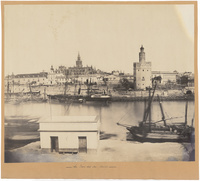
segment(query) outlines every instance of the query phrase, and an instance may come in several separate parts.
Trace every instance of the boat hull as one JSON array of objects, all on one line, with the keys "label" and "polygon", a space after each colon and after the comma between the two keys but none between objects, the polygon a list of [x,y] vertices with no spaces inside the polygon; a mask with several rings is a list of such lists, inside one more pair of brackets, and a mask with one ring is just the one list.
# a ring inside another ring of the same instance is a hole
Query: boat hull
[{"label": "boat hull", "polygon": [[136,130],[129,128],[127,128],[129,131],[131,135],[128,136],[127,140],[133,141],[144,142],[158,143],[167,142],[190,142],[194,141],[192,137],[185,135],[186,136],[170,131],[152,131],[148,133],[141,133],[136,131]]},{"label": "boat hull", "polygon": [[74,95],[48,95],[48,97],[52,100],[58,100],[60,102],[81,102],[79,103],[86,102],[110,102],[111,100],[111,96],[90,96]]}]

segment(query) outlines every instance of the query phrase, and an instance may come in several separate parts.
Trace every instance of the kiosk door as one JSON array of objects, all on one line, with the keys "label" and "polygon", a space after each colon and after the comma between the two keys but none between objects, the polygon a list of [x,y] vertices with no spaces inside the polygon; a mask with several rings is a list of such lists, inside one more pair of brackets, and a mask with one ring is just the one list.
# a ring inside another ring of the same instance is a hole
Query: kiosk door
[{"label": "kiosk door", "polygon": [[87,150],[87,138],[85,137],[78,137],[79,141],[79,152],[85,152],[86,154]]},{"label": "kiosk door", "polygon": [[51,152],[56,151],[54,152],[58,152],[59,149],[58,144],[58,137],[51,137]]}]

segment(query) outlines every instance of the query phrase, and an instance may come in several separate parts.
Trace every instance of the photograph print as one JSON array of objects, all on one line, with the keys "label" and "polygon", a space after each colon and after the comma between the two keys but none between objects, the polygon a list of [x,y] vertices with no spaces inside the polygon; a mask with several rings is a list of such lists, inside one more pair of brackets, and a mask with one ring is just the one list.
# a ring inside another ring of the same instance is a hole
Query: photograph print
[{"label": "photograph print", "polygon": [[3,118],[4,163],[60,162],[159,162],[180,161],[191,162],[195,161],[195,142],[196,132],[195,128],[197,115],[197,84],[195,83],[197,74],[196,64],[195,25],[195,3],[180,4],[160,4],[110,3],[78,2],[51,4],[42,2],[21,4],[17,3],[3,5],[3,64],[4,74],[2,78],[3,84]]}]

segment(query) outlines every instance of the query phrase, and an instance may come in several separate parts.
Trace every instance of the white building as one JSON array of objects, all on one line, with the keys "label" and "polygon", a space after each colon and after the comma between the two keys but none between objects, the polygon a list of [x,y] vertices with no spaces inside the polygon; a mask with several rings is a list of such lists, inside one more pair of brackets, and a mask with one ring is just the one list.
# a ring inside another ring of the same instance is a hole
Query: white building
[{"label": "white building", "polygon": [[47,83],[48,82],[47,75],[48,77],[48,73],[46,72],[42,72],[40,73],[24,74],[18,74],[14,76],[13,80],[14,84],[22,85],[24,84],[28,84],[43,85]]},{"label": "white building", "polygon": [[161,82],[159,83],[164,84],[165,84],[169,82],[169,81],[173,83],[176,83],[178,73],[175,71],[176,72],[162,71],[152,71],[152,78],[160,76],[161,78]]},{"label": "white building", "polygon": [[99,124],[98,117],[96,116],[54,116],[56,117],[48,118],[44,119],[44,118],[39,121],[39,129],[40,135],[41,149],[45,149],[50,151],[53,152],[53,151],[60,152],[86,152],[93,151],[97,150],[99,137]]},{"label": "white building", "polygon": [[55,78],[56,83],[59,84],[65,84],[66,80],[66,76],[64,74],[60,73],[56,73]]},{"label": "white building", "polygon": [[56,71],[55,73],[54,69],[52,65],[49,73],[48,71],[48,85],[56,85],[57,84],[56,81]]},{"label": "white building", "polygon": [[139,62],[134,62],[133,65],[133,73],[134,79],[135,89],[147,89],[145,88],[151,86],[151,62],[146,62],[145,59],[145,54],[143,46],[141,46],[139,56]]},{"label": "white building", "polygon": [[68,80],[66,80],[66,76],[62,73],[58,72],[54,70],[53,66],[51,66],[50,71],[49,73],[48,71],[48,81],[47,85],[51,85],[66,84],[64,83]]}]

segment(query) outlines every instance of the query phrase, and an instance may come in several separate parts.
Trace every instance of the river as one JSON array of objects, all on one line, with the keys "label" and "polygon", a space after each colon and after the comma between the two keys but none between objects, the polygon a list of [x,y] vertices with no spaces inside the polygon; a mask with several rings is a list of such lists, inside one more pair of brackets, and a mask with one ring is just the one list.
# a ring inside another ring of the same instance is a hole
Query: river
[{"label": "river", "polygon": [[[143,119],[144,106],[144,102],[114,102],[107,105],[101,103],[89,102],[84,104],[74,103],[70,104],[50,103],[36,103],[26,102],[15,105],[13,104],[5,104],[5,116],[30,116],[45,117],[50,116],[48,117],[55,116],[85,116],[96,115],[100,117],[101,123],[101,131],[112,133],[116,133],[119,134],[123,132],[122,129],[119,129],[116,123],[118,122],[124,124],[133,125],[137,125],[139,121]],[[172,117],[177,118],[175,119],[168,120],[167,123],[178,122],[184,122],[185,118],[185,101],[167,101],[162,103],[166,119]],[[161,119],[161,114],[160,107],[158,102],[152,102],[152,120],[156,121]],[[194,111],[194,102],[190,101],[188,104],[188,124],[191,125],[191,121],[193,117]]]}]

